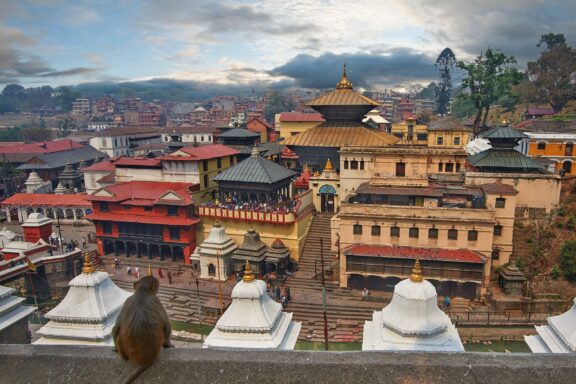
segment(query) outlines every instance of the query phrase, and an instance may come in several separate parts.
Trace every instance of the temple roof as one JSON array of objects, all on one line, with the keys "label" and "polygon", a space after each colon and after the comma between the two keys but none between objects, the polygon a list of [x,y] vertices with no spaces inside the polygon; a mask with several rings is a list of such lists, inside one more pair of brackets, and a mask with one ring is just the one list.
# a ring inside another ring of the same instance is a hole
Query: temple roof
[{"label": "temple roof", "polygon": [[527,135],[509,126],[500,126],[493,128],[486,132],[482,134],[482,137],[489,139],[513,139],[517,140],[527,138],[529,137]]},{"label": "temple roof", "polygon": [[534,336],[525,336],[525,340],[533,353],[570,353],[576,352],[576,297],[573,301],[573,305],[569,310],[562,314],[548,318],[548,326],[535,326],[538,335]]},{"label": "temple roof", "polygon": [[422,248],[399,246],[377,245],[365,245],[360,244],[351,246],[344,251],[344,255],[362,256],[379,257],[409,259],[434,260],[467,263],[485,263],[485,257],[474,251],[463,249]]},{"label": "temple roof", "polygon": [[373,130],[357,122],[326,122],[284,140],[283,144],[289,146],[305,146],[328,147],[335,147],[339,148],[346,145],[357,146],[389,146],[394,144],[399,141],[399,138],[383,132]]},{"label": "temple roof", "polygon": [[471,156],[466,159],[469,164],[477,168],[496,168],[504,170],[528,170],[537,171],[540,173],[546,173],[545,168],[539,163],[533,159],[524,155],[517,151],[511,148],[509,149],[505,148],[501,149],[491,148]]},{"label": "temple roof", "polygon": [[261,157],[258,148],[254,147],[251,156],[245,159],[231,167],[225,170],[212,179],[217,182],[233,182],[252,183],[271,184],[292,178],[296,173],[270,160]]},{"label": "temple roof", "polygon": [[7,328],[13,325],[22,319],[31,315],[35,310],[35,308],[31,306],[26,306],[22,305],[25,300],[26,299],[12,295],[15,293],[15,289],[10,287],[0,286],[0,331],[3,331]]},{"label": "temple roof", "polygon": [[237,248],[232,256],[232,259],[243,260],[258,261],[262,261],[268,248],[265,243],[261,241],[258,231],[257,233],[254,229],[249,229],[245,234],[243,243]]},{"label": "temple roof", "polygon": [[261,137],[259,133],[252,132],[246,129],[242,128],[233,128],[219,135],[218,138],[254,138]]}]

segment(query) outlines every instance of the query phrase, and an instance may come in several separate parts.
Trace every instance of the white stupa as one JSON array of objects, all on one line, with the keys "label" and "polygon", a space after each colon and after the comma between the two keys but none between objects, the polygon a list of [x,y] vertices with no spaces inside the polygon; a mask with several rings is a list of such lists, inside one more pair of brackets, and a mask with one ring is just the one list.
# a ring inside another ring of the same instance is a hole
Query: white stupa
[{"label": "white stupa", "polygon": [[423,279],[419,260],[417,260],[410,278],[403,280],[396,285],[391,303],[381,311],[374,311],[372,321],[365,322],[362,350],[443,351],[463,352],[464,349],[458,333],[448,316],[438,308],[436,289],[431,283]]},{"label": "white stupa", "polygon": [[529,336],[524,337],[526,342],[533,353],[572,353],[576,352],[576,297],[573,301],[573,306],[566,312],[560,315],[554,316],[548,318],[548,325],[539,326],[535,326],[537,335]]},{"label": "white stupa", "polygon": [[249,262],[247,262],[243,279],[237,283],[232,292],[232,303],[219,320],[213,330],[205,340],[203,348],[251,348],[284,349],[293,350],[301,328],[301,323],[292,321],[292,313],[282,312],[282,305],[272,300],[266,291],[266,283],[261,280],[257,280],[252,273]]},{"label": "white stupa", "polygon": [[238,247],[236,243],[226,234],[224,227],[217,224],[210,229],[208,238],[201,243],[190,257],[191,261],[200,263],[200,276],[201,278],[225,281],[231,272],[230,267],[230,258],[233,253]]},{"label": "white stupa", "polygon": [[82,273],[71,280],[69,291],[65,297],[55,308],[48,312],[46,316],[50,321],[37,331],[42,337],[33,344],[73,344],[111,346],[113,342],[111,333],[117,317],[125,301],[131,294],[115,285],[111,279],[108,273],[95,270],[90,261],[88,254],[86,254]]}]

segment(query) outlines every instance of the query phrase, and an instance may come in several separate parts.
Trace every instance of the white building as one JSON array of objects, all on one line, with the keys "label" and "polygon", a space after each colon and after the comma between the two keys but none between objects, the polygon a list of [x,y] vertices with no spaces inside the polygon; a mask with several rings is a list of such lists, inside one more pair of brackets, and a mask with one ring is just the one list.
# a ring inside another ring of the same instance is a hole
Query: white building
[{"label": "white building", "polygon": [[148,144],[161,143],[161,135],[157,128],[145,127],[132,127],[130,128],[121,128],[109,129],[101,132],[97,132],[94,137],[90,138],[89,142],[91,146],[102,152],[107,153],[109,157],[132,156],[136,147]]},{"label": "white building", "polygon": [[71,109],[72,114],[87,114],[91,112],[91,102],[89,98],[78,98],[72,102],[72,111]]},{"label": "white building", "polygon": [[33,344],[71,344],[113,346],[112,331],[119,313],[125,301],[131,294],[115,285],[112,281],[108,273],[95,270],[91,263],[88,255],[86,255],[82,272],[69,283],[70,287],[69,291],[63,300],[53,309],[45,315],[50,321],[37,331],[42,336]]},{"label": "white building", "polygon": [[215,128],[207,126],[199,126],[187,124],[182,124],[181,126],[166,128],[161,131],[162,135],[162,142],[169,145],[182,143],[182,145],[188,145],[192,144],[203,145],[211,145],[214,141]]},{"label": "white building", "polygon": [[566,312],[560,315],[554,316],[548,318],[548,325],[539,326],[535,326],[537,335],[529,336],[524,337],[526,342],[533,353],[576,353],[576,297],[573,301],[573,306]]},{"label": "white building", "polygon": [[26,187],[26,193],[52,193],[52,183],[50,180],[46,181],[40,178],[37,172],[31,170],[29,177],[25,183]]},{"label": "white building", "polygon": [[215,224],[210,230],[208,238],[201,243],[201,245],[197,246],[194,252],[190,257],[191,262],[200,266],[200,277],[208,279],[225,281],[232,271],[230,267],[230,258],[235,250],[239,247],[226,233],[225,228]]},{"label": "white building", "polygon": [[458,333],[448,316],[438,308],[436,288],[430,283],[422,278],[419,259],[417,260],[410,278],[401,281],[395,287],[392,302],[381,311],[374,311],[372,321],[365,321],[362,350],[411,351],[442,351],[463,352],[464,349]]},{"label": "white building", "polygon": [[283,312],[281,304],[271,299],[266,290],[266,283],[261,280],[257,280],[252,273],[250,265],[247,261],[243,280],[237,283],[232,292],[232,303],[226,311],[218,321],[214,329],[206,339],[203,348],[261,348],[293,350],[301,328],[301,323],[292,321],[292,313]]}]

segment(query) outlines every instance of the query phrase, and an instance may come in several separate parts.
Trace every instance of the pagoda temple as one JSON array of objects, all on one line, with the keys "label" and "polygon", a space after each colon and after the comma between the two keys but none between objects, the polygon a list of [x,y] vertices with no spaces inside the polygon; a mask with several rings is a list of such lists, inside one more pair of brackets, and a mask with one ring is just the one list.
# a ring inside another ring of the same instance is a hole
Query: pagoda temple
[{"label": "pagoda temple", "polygon": [[116,286],[106,272],[96,271],[91,262],[88,254],[86,254],[81,274],[72,279],[69,284],[70,288],[67,294],[59,304],[44,316],[50,321],[37,331],[42,336],[33,344],[75,344],[109,346],[113,345],[112,332],[117,317],[125,301],[129,297],[130,293]]},{"label": "pagoda temple", "polygon": [[325,122],[296,135],[285,139],[282,143],[291,148],[299,157],[301,164],[306,163],[314,170],[320,172],[329,158],[333,164],[340,164],[339,151],[344,145],[382,147],[386,147],[396,143],[399,139],[389,134],[372,129],[369,125],[362,123],[364,116],[379,104],[375,101],[370,99],[353,90],[352,84],[348,79],[346,71],[346,64],[344,67],[343,74],[335,89],[310,101],[305,105],[314,109],[323,115]]},{"label": "pagoda temple", "polygon": [[438,308],[438,300],[436,290],[430,282],[423,279],[419,260],[416,260],[412,275],[395,286],[393,298],[389,305],[381,311],[375,311],[372,320],[365,323],[362,350],[413,351],[442,351],[463,352],[464,350],[461,340],[455,327],[448,316]]},{"label": "pagoda temple", "polygon": [[251,270],[250,263],[247,261],[243,279],[234,286],[232,293],[232,302],[226,311],[219,319],[214,329],[205,340],[203,348],[240,348],[247,349],[256,348],[293,350],[301,328],[301,324],[292,320],[292,313],[282,312],[282,305],[271,299],[266,290],[266,282],[256,279]]},{"label": "pagoda temple", "polygon": [[236,243],[226,234],[224,227],[216,224],[211,229],[208,236],[195,250],[190,259],[193,265],[199,266],[200,270],[200,277],[208,279],[216,279],[224,282],[232,271],[230,268],[230,258],[234,252],[238,247]]},{"label": "pagoda temple", "polygon": [[235,251],[231,258],[233,265],[233,269],[236,271],[242,271],[246,262],[250,262],[251,265],[254,265],[254,274],[266,274],[265,261],[265,256],[267,249],[267,247],[265,243],[261,241],[259,234],[253,229],[249,229],[244,236],[244,241]]},{"label": "pagoda temple", "polygon": [[526,342],[533,353],[576,353],[576,297],[573,301],[573,306],[566,312],[560,315],[554,316],[548,318],[548,325],[535,326],[537,335],[524,337]]}]

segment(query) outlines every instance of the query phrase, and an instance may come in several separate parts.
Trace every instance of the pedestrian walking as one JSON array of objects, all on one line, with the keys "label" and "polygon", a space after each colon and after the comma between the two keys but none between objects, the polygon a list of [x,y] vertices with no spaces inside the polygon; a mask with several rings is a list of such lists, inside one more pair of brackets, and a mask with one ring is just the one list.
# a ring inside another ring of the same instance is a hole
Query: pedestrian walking
[{"label": "pedestrian walking", "polygon": [[161,268],[159,266],[158,271],[158,273],[157,271],[159,277],[162,278],[163,278],[163,273]]},{"label": "pedestrian walking", "polygon": [[117,271],[119,268],[119,262],[118,258],[115,257],[114,260],[114,266]]},{"label": "pedestrian walking", "polygon": [[130,277],[132,274],[132,270],[131,265],[128,265],[127,268],[127,273]]},{"label": "pedestrian walking", "polygon": [[276,300],[279,300],[281,297],[281,291],[279,287],[278,286],[275,288],[275,292]]},{"label": "pedestrian walking", "polygon": [[169,271],[167,273],[167,277],[170,285],[171,283],[172,285],[172,275],[171,271]]},{"label": "pedestrian walking", "polygon": [[138,265],[136,265],[134,269],[137,280],[138,279],[140,278],[140,270]]},{"label": "pedestrian walking", "polygon": [[287,298],[286,300],[286,296],[282,295],[281,298],[281,303],[284,310],[287,307],[288,303]]},{"label": "pedestrian walking", "polygon": [[85,237],[83,237],[82,240],[82,248],[85,249],[87,248],[87,242]]},{"label": "pedestrian walking", "polygon": [[291,299],[291,295],[290,288],[288,286],[285,288],[286,296],[287,300],[290,301]]},{"label": "pedestrian walking", "polygon": [[445,296],[444,299],[444,304],[445,310],[448,310],[450,308],[451,302],[450,296]]}]

